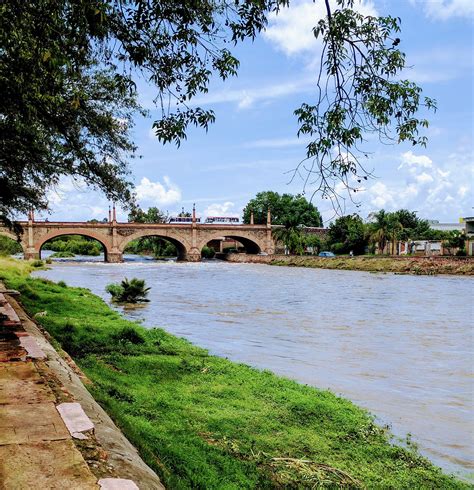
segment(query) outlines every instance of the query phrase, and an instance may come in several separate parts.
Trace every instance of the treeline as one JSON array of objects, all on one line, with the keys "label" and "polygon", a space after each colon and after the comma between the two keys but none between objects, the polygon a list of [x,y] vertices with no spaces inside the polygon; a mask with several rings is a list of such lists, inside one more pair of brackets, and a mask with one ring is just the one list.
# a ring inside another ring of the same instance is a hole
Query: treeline
[{"label": "treeline", "polygon": [[[243,222],[250,223],[252,213],[256,224],[266,222],[268,208],[271,212],[272,225],[280,225],[272,230],[279,249],[284,248],[287,253],[298,255],[306,253],[318,253],[322,250],[332,251],[336,254],[359,254],[381,252],[396,253],[397,242],[413,242],[419,240],[442,240],[445,248],[460,255],[465,254],[465,235],[459,231],[441,231],[432,229],[429,222],[418,217],[415,212],[404,209],[392,212],[381,210],[372,214],[365,220],[357,214],[340,217],[330,224],[326,236],[315,235],[307,232],[306,227],[322,227],[322,218],[317,208],[302,195],[281,194],[270,191],[259,192],[244,208]],[[388,243],[392,246],[387,250]]]},{"label": "treeline", "polygon": [[155,257],[176,257],[178,253],[176,247],[170,242],[164,239],[157,237],[145,237],[131,241],[124,250],[125,253],[141,255],[139,254],[151,255]]},{"label": "treeline", "polygon": [[79,235],[68,235],[55,238],[46,243],[43,247],[44,250],[50,250],[56,252],[60,256],[82,255],[97,256],[103,252],[103,247],[97,240],[87,237]]},{"label": "treeline", "polygon": [[[459,255],[465,255],[465,234],[459,231],[442,231],[432,229],[428,221],[417,217],[416,212],[403,209],[393,212],[382,210],[372,213],[366,221],[356,214],[340,217],[330,224],[326,236],[322,237],[306,235],[302,226],[292,229],[276,230],[275,234],[281,238],[280,242],[292,253],[298,254],[308,250],[308,246],[314,247],[314,251],[329,250],[337,254],[347,254],[351,252],[358,254],[381,252],[396,253],[397,242],[413,242],[419,240],[441,240],[444,246]],[[391,250],[386,250],[389,243]]]}]

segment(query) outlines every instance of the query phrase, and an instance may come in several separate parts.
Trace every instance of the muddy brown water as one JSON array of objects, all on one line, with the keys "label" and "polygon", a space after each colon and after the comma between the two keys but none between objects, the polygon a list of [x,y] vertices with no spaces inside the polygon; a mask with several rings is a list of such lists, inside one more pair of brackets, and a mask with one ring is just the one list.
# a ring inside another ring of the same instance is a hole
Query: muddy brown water
[{"label": "muddy brown water", "polygon": [[214,354],[261,368],[265,368],[303,383],[329,389],[370,410],[382,424],[389,424],[397,437],[404,438],[409,434],[422,453],[446,470],[473,480],[473,448],[474,434],[473,403],[474,396],[473,373],[474,346],[473,339],[473,278],[454,276],[415,276],[282,267],[252,264],[232,264],[213,261],[198,263],[157,262],[129,257],[130,262],[119,264],[61,262],[53,264],[50,270],[35,273],[55,281],[63,280],[72,286],[86,287],[108,301],[105,285],[129,277],[143,278],[150,287],[150,303],[138,309],[121,311],[126,317],[142,321],[146,327],[159,326],[176,335],[184,337]]}]

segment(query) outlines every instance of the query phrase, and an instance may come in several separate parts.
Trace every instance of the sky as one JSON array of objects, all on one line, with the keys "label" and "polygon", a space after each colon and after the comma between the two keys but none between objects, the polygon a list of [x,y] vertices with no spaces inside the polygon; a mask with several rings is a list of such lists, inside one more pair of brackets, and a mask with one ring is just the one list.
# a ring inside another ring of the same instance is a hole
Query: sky
[{"label": "sky", "polygon": [[[137,199],[143,210],[154,205],[173,216],[183,208],[190,211],[195,202],[198,216],[240,216],[247,202],[259,192],[268,190],[297,194],[303,191],[303,181],[291,178],[292,171],[304,157],[307,140],[297,138],[298,124],[292,112],[304,102],[312,103],[315,99],[318,46],[311,31],[322,14],[322,1],[295,0],[277,16],[272,16],[267,29],[253,42],[246,42],[231,51],[241,62],[238,76],[225,82],[213,81],[208,96],[200,96],[197,103],[216,112],[216,121],[207,132],[192,128],[179,148],[171,144],[164,146],[156,139],[150,126],[160,113],[152,104],[153,94],[151,87],[142,86],[141,99],[151,114],[148,118],[138,117],[132,134],[141,158],[131,161],[130,167],[136,187]],[[429,114],[430,126],[426,133],[429,139],[427,148],[404,144],[386,146],[371,138],[364,144],[370,158],[363,163],[374,175],[354,198],[359,207],[347,199],[342,201],[344,215],[358,211],[363,218],[382,208],[390,211],[402,208],[416,211],[419,217],[454,223],[461,217],[474,215],[473,182],[473,128],[474,0],[365,0],[356,7],[363,13],[396,16],[402,19],[401,50],[407,54],[407,77],[422,86],[424,94],[437,100],[438,112]],[[49,193],[52,213],[40,215],[51,220],[81,221],[106,218],[109,203],[102,194],[89,190],[81,183],[65,180]],[[326,226],[336,217],[332,204],[317,194],[311,199],[321,212]],[[119,220],[126,221],[127,212],[118,209]],[[304,195],[312,196],[311,185]]]}]

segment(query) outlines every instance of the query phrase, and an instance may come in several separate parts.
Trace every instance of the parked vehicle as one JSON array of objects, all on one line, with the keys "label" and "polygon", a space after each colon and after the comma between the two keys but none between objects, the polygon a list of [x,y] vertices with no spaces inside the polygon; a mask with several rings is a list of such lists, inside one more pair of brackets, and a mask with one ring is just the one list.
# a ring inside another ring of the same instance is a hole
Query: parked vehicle
[{"label": "parked vehicle", "polygon": [[335,254],[332,252],[328,251],[322,251],[319,253],[319,257],[335,258]]}]

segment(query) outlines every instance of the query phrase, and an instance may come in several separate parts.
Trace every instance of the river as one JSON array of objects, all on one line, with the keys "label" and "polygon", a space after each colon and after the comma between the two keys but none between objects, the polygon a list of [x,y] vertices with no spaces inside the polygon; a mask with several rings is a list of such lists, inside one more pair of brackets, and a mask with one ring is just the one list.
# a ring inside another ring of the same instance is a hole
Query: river
[{"label": "river", "polygon": [[176,335],[184,337],[214,354],[262,368],[320,388],[328,388],[370,410],[380,423],[390,425],[394,434],[402,438],[410,433],[422,453],[449,472],[472,479],[474,430],[473,409],[473,278],[451,276],[417,276],[281,267],[251,264],[232,264],[213,261],[198,263],[157,262],[128,257],[131,261],[122,264],[55,262],[49,270],[34,273],[54,281],[65,280],[68,285],[86,287],[108,301],[105,285],[125,278],[140,277],[151,287],[149,303],[139,309],[121,310],[126,317],[141,321],[146,327],[159,326]]}]

